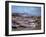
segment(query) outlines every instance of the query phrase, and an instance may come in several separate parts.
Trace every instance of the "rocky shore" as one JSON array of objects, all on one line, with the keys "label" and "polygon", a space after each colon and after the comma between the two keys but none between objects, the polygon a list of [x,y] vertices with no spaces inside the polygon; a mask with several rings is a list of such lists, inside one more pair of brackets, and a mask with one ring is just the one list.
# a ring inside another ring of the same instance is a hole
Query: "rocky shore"
[{"label": "rocky shore", "polygon": [[18,30],[16,31],[25,30],[37,30],[41,29],[41,16],[29,16],[31,17],[27,16],[13,16],[12,19],[12,30],[14,31]]}]

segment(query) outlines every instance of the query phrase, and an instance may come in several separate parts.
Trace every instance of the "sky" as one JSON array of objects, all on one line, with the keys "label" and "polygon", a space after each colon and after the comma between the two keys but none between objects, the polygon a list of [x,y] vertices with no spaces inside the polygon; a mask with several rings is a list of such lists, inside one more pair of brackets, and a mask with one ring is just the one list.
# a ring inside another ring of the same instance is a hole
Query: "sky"
[{"label": "sky", "polygon": [[41,16],[41,7],[29,6],[18,6],[12,5],[12,10],[11,8],[13,14],[14,13],[26,13],[33,16]]}]

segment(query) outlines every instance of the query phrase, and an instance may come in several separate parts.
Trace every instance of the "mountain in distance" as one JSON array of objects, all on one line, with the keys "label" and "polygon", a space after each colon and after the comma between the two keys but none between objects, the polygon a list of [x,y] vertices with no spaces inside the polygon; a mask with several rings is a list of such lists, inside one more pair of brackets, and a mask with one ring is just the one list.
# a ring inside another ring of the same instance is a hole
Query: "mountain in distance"
[{"label": "mountain in distance", "polygon": [[18,13],[14,12],[13,14],[12,12],[12,15],[21,16],[31,16],[31,14],[25,13]]},{"label": "mountain in distance", "polygon": [[33,15],[25,12],[23,13],[14,12],[13,14],[12,12],[12,15],[17,16],[35,16],[37,15]]}]

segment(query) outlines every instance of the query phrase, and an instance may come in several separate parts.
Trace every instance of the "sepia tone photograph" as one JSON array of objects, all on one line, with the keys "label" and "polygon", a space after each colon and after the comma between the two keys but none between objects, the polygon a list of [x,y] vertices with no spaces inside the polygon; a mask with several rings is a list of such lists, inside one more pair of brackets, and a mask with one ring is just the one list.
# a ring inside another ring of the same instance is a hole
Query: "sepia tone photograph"
[{"label": "sepia tone photograph", "polygon": [[16,31],[27,30],[40,30],[41,28],[41,7],[29,6],[18,6],[12,5],[12,31]]}]

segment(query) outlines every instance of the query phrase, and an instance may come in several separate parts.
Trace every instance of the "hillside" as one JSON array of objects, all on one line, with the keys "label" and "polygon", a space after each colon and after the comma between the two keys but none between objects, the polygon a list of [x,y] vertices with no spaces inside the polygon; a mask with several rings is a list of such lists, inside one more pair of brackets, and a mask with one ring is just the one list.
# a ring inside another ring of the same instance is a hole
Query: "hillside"
[{"label": "hillside", "polygon": [[16,15],[12,16],[12,29],[13,31],[18,30],[16,31],[23,30],[37,30],[41,29],[41,16],[27,16],[19,15]]}]

